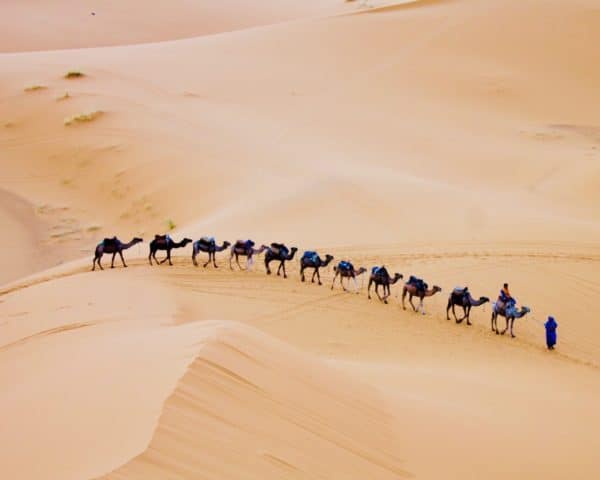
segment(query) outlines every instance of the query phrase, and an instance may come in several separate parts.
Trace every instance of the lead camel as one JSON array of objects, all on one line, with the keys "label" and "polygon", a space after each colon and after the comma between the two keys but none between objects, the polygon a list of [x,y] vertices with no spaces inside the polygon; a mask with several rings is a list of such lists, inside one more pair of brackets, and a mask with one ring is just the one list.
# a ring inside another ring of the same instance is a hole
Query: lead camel
[{"label": "lead camel", "polygon": [[96,246],[93,262],[93,266],[92,271],[94,271],[97,263],[100,269],[103,270],[101,263],[102,254],[112,254],[111,268],[114,268],[114,262],[116,254],[120,256],[123,266],[127,268],[122,252],[136,244],[143,242],[143,239],[138,237],[133,238],[130,242],[126,243],[121,242],[116,236],[112,238],[106,238]]}]

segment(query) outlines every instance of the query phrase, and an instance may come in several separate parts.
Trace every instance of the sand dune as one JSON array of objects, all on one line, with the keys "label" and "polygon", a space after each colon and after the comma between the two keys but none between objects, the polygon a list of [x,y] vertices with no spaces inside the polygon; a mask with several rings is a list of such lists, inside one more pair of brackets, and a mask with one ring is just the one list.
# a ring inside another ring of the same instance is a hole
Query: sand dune
[{"label": "sand dune", "polygon": [[[180,2],[150,6],[137,1],[89,3],[60,0],[52,2],[5,2],[0,20],[0,141],[3,173],[0,177],[0,221],[5,233],[0,274],[0,406],[5,420],[0,433],[0,465],[14,478],[331,478],[555,478],[599,476],[596,403],[600,349],[596,316],[600,293],[599,131],[597,46],[600,42],[600,11],[593,0],[513,0],[380,1]],[[392,271],[418,275],[445,290],[426,302],[427,316],[401,310],[398,285],[389,305],[329,288],[331,268],[323,272],[325,287],[299,283],[297,259],[289,265],[289,280],[266,276],[260,261],[253,273],[193,268],[189,248],[175,253],[175,267],[148,267],[145,255],[152,235],[170,230],[173,237],[215,235],[220,241],[252,237],[258,244],[279,241],[353,260],[357,266],[385,265]],[[532,314],[516,323],[516,340],[489,332],[489,305],[474,310],[472,327],[445,320],[446,294],[456,285],[468,285],[474,294],[495,297],[504,280]],[[103,237],[117,234],[123,241],[139,235],[146,240],[125,253],[130,267],[90,273],[93,248]],[[551,313],[559,319],[559,349],[551,354],[544,349],[542,321]]]},{"label": "sand dune", "polygon": [[166,403],[153,439],[145,452],[106,478],[191,478],[198,475],[214,477],[233,476],[241,478],[299,478],[342,476],[346,477],[397,478],[405,476],[399,461],[392,453],[396,440],[390,426],[392,418],[378,407],[377,398],[350,383],[346,385],[340,374],[316,362],[308,362],[284,344],[276,342],[247,328],[207,322],[205,328],[207,332],[196,358]]}]

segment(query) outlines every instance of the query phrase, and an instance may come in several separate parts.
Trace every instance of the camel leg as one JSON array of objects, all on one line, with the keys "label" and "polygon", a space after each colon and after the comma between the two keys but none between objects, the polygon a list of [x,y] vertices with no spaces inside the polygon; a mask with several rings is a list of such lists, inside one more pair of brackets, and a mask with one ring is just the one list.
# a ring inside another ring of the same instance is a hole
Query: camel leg
[{"label": "camel leg", "polygon": [[[305,282],[305,278],[304,271],[305,268],[302,264],[301,266],[300,273],[302,283],[303,282]],[[314,275],[313,278],[314,280]]]},{"label": "camel leg", "polygon": [[217,264],[216,263],[216,252],[212,252],[212,254],[213,264],[214,268],[219,268]]},{"label": "camel leg", "polygon": [[206,261],[203,265],[203,268],[206,268],[210,262],[211,261],[210,254],[209,255],[207,262]]},{"label": "camel leg", "polygon": [[266,272],[269,276],[271,274],[270,265],[270,261],[267,256],[265,256],[264,262],[265,264]]},{"label": "camel leg", "polygon": [[[449,316],[449,312],[450,310],[453,306],[451,299],[449,299],[447,305],[446,313],[447,317],[447,320],[450,320]],[[456,320],[456,317],[455,318]]]},{"label": "camel leg", "polygon": [[254,263],[254,258],[252,253],[248,258],[247,261],[247,270],[250,271]]},{"label": "camel leg", "polygon": [[[378,290],[380,285],[376,283],[375,286],[375,293],[376,293],[379,300],[385,302],[383,303],[387,303],[387,301],[386,299],[381,297]],[[384,288],[384,296],[385,294],[385,286]]]},{"label": "camel leg", "polygon": [[232,261],[232,260],[234,256],[233,249],[230,254],[229,265],[230,265],[230,269],[233,270]]},{"label": "camel leg", "polygon": [[406,310],[405,303],[405,299],[407,292],[406,288],[403,288],[402,297],[402,306],[404,310]]},{"label": "camel leg", "polygon": [[455,319],[455,322],[458,324],[462,323],[463,319],[464,321],[464,316],[460,319],[457,318],[455,311],[455,306],[453,303],[452,308],[452,312]]},{"label": "camel leg", "polygon": [[424,307],[423,297],[420,297],[420,300],[419,307],[423,316],[424,315],[426,314]]},{"label": "camel leg", "polygon": [[198,265],[197,261],[196,260],[197,253],[198,253],[194,247],[193,251],[192,258],[193,265],[197,267]]},{"label": "camel leg", "polygon": [[[372,277],[371,279],[370,277],[368,284],[368,299],[371,299],[371,296],[370,291],[373,281]],[[375,291],[377,292],[377,284],[375,287]]]},{"label": "camel leg", "polygon": [[96,262],[102,257],[98,257],[100,256],[95,255],[93,261],[93,266],[92,271],[95,271],[96,266]]},{"label": "camel leg", "polygon": [[277,276],[280,276],[280,271],[281,273],[283,261],[280,261],[280,263],[277,270]]},{"label": "camel leg", "polygon": [[412,301],[413,295],[412,293],[409,293],[409,302],[414,311],[417,312],[417,310],[414,305]]},{"label": "camel leg", "polygon": [[515,336],[513,332],[514,318],[515,317],[511,317],[510,324],[510,333],[512,338],[515,338]]},{"label": "camel leg", "polygon": [[117,251],[113,252],[111,260],[111,268],[114,268],[114,263],[115,257],[117,252],[115,252]]},{"label": "camel leg", "polygon": [[148,257],[149,263],[152,267],[152,249],[150,249],[150,252]]},{"label": "camel leg", "polygon": [[120,251],[118,252],[122,262],[123,266],[123,267],[127,268],[127,264],[125,263],[124,258],[122,252],[123,251]]},{"label": "camel leg", "polygon": [[352,276],[352,278],[354,286],[355,293],[358,294],[359,292],[359,291],[356,278],[355,276]]},{"label": "camel leg", "polygon": [[338,278],[338,272],[336,271],[334,275],[333,282],[332,280],[331,290],[335,289],[334,288],[334,286],[337,276]]},{"label": "camel leg", "polygon": [[465,312],[464,319],[468,320],[467,321],[467,325],[472,325],[470,321],[470,311],[472,307],[470,305],[466,307],[464,307]]},{"label": "camel leg", "polygon": [[282,261],[281,263],[281,267],[279,268],[282,268],[283,272],[284,279],[287,279],[287,274],[285,266],[285,261]]},{"label": "camel leg", "polygon": [[320,276],[319,269],[320,268],[316,267],[314,272],[313,275],[313,282],[314,284],[314,279],[315,273],[318,279],[318,285],[321,286],[322,284]]},{"label": "camel leg", "polygon": [[501,333],[501,335],[504,335],[508,329],[509,327],[509,321],[508,317],[505,317],[506,321],[506,325],[505,328]]},{"label": "camel leg", "polygon": [[239,256],[236,252],[235,257],[236,263],[238,266],[240,270],[244,270],[239,262]]}]

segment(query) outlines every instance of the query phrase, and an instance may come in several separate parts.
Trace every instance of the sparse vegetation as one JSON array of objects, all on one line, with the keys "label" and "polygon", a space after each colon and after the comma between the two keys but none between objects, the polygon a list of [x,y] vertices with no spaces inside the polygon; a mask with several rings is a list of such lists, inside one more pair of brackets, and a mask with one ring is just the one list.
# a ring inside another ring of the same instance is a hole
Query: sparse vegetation
[{"label": "sparse vegetation", "polygon": [[90,232],[95,232],[100,230],[101,228],[101,226],[97,225],[92,225],[88,227],[87,226],[87,231]]},{"label": "sparse vegetation", "polygon": [[85,76],[85,75],[83,72],[75,70],[71,70],[66,73],[64,78],[69,79],[81,78]]},{"label": "sparse vegetation", "polygon": [[66,92],[62,95],[57,97],[56,100],[59,101],[65,100],[70,98],[70,94],[67,92]]},{"label": "sparse vegetation", "polygon": [[168,219],[167,222],[168,229],[171,231],[175,229],[176,228],[176,224],[170,219]]},{"label": "sparse vegetation", "polygon": [[99,110],[94,111],[87,113],[83,113],[69,117],[65,118],[64,122],[65,126],[69,126],[76,123],[81,123],[88,122],[92,121],[97,118],[103,114],[103,112]]},{"label": "sparse vegetation", "polygon": [[25,93],[26,92],[33,92],[47,89],[47,86],[43,85],[31,85],[24,88]]}]

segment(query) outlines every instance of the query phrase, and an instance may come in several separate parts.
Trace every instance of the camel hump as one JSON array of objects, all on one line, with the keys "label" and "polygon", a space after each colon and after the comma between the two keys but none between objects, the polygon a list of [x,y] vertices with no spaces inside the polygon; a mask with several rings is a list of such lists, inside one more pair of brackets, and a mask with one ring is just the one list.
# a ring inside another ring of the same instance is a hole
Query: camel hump
[{"label": "camel hump", "polygon": [[214,245],[216,241],[215,237],[209,236],[203,236],[200,240],[200,242],[205,244],[208,245]]},{"label": "camel hump", "polygon": [[167,236],[166,234],[155,234],[155,240],[166,240]]},{"label": "camel hump", "polygon": [[236,248],[248,249],[254,247],[255,243],[254,241],[247,239],[249,240],[238,240],[234,243]]},{"label": "camel hump", "polygon": [[110,237],[104,238],[102,242],[100,243],[104,246],[112,246],[117,244],[118,240],[116,236],[112,237]]},{"label": "camel hump", "polygon": [[456,295],[465,295],[468,291],[468,287],[466,287],[456,286],[453,290],[453,292],[452,293]]},{"label": "camel hump", "polygon": [[318,257],[318,255],[316,251],[305,251],[302,258],[303,260],[316,261],[317,261]]},{"label": "camel hump", "polygon": [[419,291],[423,291],[428,289],[428,285],[424,280],[413,275],[411,275],[407,283],[407,284],[412,285]]},{"label": "camel hump", "polygon": [[346,261],[344,260],[339,262],[338,267],[340,270],[347,271],[352,271],[355,269],[354,268],[353,264],[349,261]]}]

